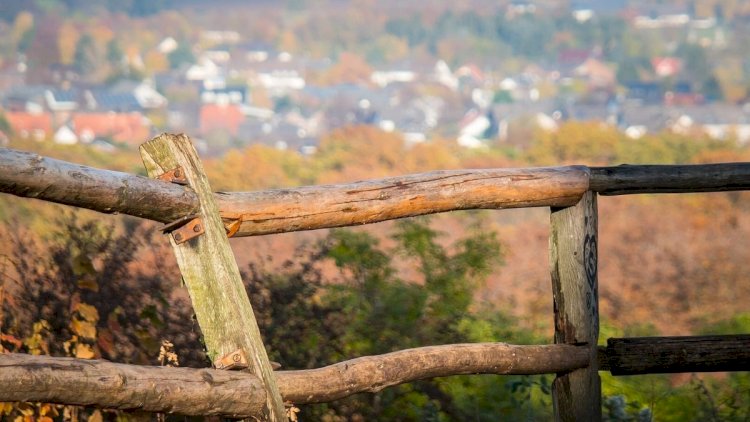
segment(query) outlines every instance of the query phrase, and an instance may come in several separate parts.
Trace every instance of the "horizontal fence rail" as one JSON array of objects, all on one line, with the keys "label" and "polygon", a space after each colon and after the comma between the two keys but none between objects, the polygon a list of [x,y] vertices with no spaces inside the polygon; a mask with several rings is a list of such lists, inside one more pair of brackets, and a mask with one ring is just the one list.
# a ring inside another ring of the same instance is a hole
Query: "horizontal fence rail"
[{"label": "horizontal fence rail", "polygon": [[746,190],[750,188],[750,163],[722,163],[720,164],[681,165],[623,165],[611,167],[591,167],[590,189],[602,195],[621,195],[655,193],[679,193],[712,192]]},{"label": "horizontal fence rail", "polygon": [[[81,405],[126,410],[140,410],[191,415],[218,415],[230,417],[246,417],[258,414],[265,399],[265,392],[256,376],[243,372],[202,369],[128,365],[104,361],[19,354],[0,354],[0,401],[34,401]],[[563,373],[589,365],[590,348],[585,345],[511,345],[504,343],[477,343],[434,346],[403,350],[382,355],[361,357],[316,369],[273,372],[284,400],[297,404],[326,402],[363,392],[377,392],[387,387],[428,378],[467,374],[525,375]],[[599,346],[598,358],[600,371],[610,371],[613,375],[750,370],[750,335],[726,335],[722,336],[610,338],[607,346]]]},{"label": "horizontal fence rail", "polygon": [[709,336],[611,338],[606,347],[600,346],[598,355],[600,368],[608,370],[614,375],[629,375],[663,373],[742,371],[750,371],[750,335],[713,335]]},{"label": "horizontal fence rail", "polygon": [[[235,236],[247,236],[355,225],[455,210],[511,208],[544,206],[563,207],[575,204],[587,190],[609,195],[645,193],[724,191],[750,189],[750,163],[721,164],[678,166],[666,165],[599,167],[572,166],[549,168],[440,171],[346,184],[232,193],[219,192],[215,194],[222,218],[228,231]],[[16,150],[0,148],[0,192],[70,205],[107,213],[122,213],[165,223],[196,213],[199,207],[197,196],[188,187],[120,172],[92,168]]]},{"label": "horizontal fence rail", "polygon": [[[254,375],[242,372],[201,369],[142,366],[113,363],[100,360],[89,360],[20,354],[0,354],[0,401],[33,401],[192,415],[214,415],[245,417],[259,415],[266,396],[259,379]],[[501,343],[477,343],[434,346],[403,350],[383,355],[362,357],[318,369],[274,372],[283,400],[299,404],[328,401],[362,392],[376,392],[386,387],[432,377],[466,374],[517,374],[521,375],[563,372],[587,366],[589,358],[589,349],[580,346],[568,345],[544,345],[520,346]]]}]

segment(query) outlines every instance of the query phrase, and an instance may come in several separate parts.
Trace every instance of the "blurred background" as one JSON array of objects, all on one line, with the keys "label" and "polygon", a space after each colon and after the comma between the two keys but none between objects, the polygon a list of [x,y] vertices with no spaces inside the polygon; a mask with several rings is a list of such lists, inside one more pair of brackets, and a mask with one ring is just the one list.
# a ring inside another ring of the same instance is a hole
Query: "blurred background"
[{"label": "blurred background", "polygon": [[[252,1],[88,0],[3,0],[0,4],[0,145],[87,165],[145,175],[136,147],[160,132],[184,132],[194,140],[215,190],[237,191],[356,181],[439,169],[750,161],[750,0],[463,1],[323,0]],[[231,240],[272,358],[288,369],[319,367],[345,359],[423,345],[474,341],[502,341],[525,344],[552,342],[552,300],[547,258],[549,217],[547,209],[462,212],[346,230],[326,230]],[[185,366],[208,366],[187,296],[166,240],[155,232],[157,225],[130,217],[110,216],[4,195],[0,197],[0,350],[147,364],[175,364],[158,356],[165,347]],[[600,198],[600,258],[601,341],[618,336],[750,333],[750,260],[750,208],[746,192]],[[424,381],[321,405],[301,407],[304,420],[547,420],[551,418],[550,377],[475,376]],[[747,420],[750,416],[750,376],[740,373],[612,378],[602,373],[606,420]],[[1,417],[101,420],[141,416],[55,406],[0,404]]]}]

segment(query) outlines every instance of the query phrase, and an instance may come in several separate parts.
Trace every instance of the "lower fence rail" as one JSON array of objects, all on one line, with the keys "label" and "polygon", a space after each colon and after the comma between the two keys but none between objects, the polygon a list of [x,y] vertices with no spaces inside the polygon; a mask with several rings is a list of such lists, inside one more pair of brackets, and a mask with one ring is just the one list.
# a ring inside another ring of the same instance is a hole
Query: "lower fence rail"
[{"label": "lower fence rail", "polygon": [[[89,360],[20,354],[0,354],[0,401],[31,401],[127,410],[138,410],[189,415],[217,415],[229,417],[248,417],[260,414],[267,395],[258,378],[250,373],[209,369],[177,368],[121,364],[100,360]],[[478,343],[434,346],[403,350],[382,355],[361,357],[317,369],[274,372],[283,400],[299,404],[331,401],[357,393],[379,391],[387,387],[428,378],[467,374],[490,374],[525,375],[568,372],[589,366],[591,348],[587,345],[511,345],[504,343]],[[614,375],[679,372],[750,371],[750,335],[726,335],[722,336],[624,338],[608,339],[608,346],[599,346],[598,354],[599,370],[608,370]]]}]

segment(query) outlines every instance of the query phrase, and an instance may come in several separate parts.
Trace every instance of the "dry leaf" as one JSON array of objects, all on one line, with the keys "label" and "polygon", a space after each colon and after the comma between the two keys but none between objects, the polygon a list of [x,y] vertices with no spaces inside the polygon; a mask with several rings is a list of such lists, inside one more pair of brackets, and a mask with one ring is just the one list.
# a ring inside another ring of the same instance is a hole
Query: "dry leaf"
[{"label": "dry leaf", "polygon": [[80,302],[73,307],[73,312],[78,312],[82,319],[87,321],[94,322],[98,321],[99,317],[97,309],[93,306]]},{"label": "dry leaf", "polygon": [[75,318],[71,320],[70,327],[74,333],[80,337],[90,339],[96,339],[96,326],[89,321],[81,320]]},{"label": "dry leaf", "polygon": [[96,410],[88,417],[88,422],[103,422],[103,417],[101,411],[97,410]]},{"label": "dry leaf", "polygon": [[4,415],[5,414],[10,414],[13,410],[13,404],[9,402],[0,402],[0,416]]},{"label": "dry leaf", "polygon": [[85,359],[91,359],[95,357],[95,354],[93,350],[90,346],[86,344],[78,343],[75,348],[75,357]]}]

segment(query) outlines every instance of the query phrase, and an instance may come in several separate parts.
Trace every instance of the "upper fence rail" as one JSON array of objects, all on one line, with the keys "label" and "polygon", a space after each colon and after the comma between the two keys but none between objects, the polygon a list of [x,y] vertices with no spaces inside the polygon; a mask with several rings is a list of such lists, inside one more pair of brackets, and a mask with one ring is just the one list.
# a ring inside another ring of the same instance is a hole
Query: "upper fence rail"
[{"label": "upper fence rail", "polygon": [[[216,192],[216,197],[224,223],[231,236],[247,236],[355,225],[456,210],[537,207],[562,207],[574,205],[588,189],[603,195],[732,191],[750,189],[750,162],[694,165],[625,165],[610,167],[567,166],[542,168],[459,170],[439,171],[351,183],[249,192]],[[198,211],[199,203],[196,194],[188,187],[120,172],[93,168],[11,149],[0,148],[0,192],[85,208],[106,213],[122,213],[165,223],[169,223]]]}]

